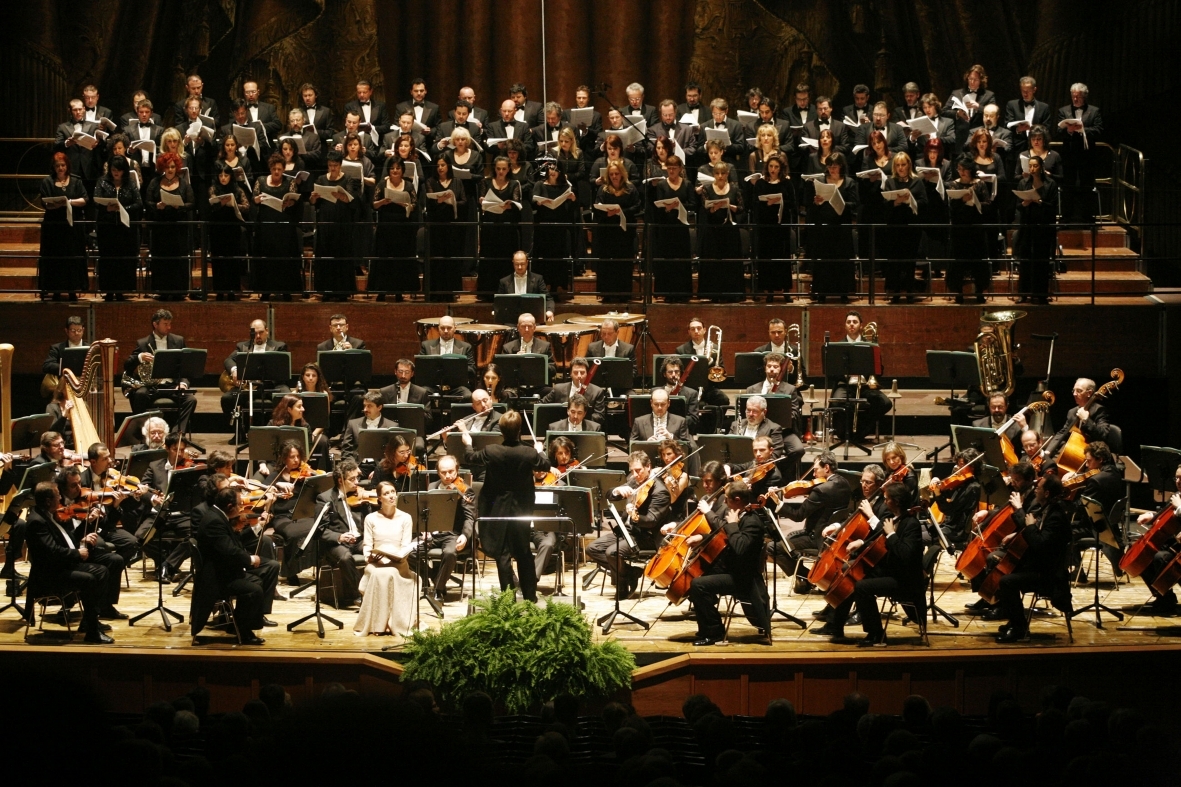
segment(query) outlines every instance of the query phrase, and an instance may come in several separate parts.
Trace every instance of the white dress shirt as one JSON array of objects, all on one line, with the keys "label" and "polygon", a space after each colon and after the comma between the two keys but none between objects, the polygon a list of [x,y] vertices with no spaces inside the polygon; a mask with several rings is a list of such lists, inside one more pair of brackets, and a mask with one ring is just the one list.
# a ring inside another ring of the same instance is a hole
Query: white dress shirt
[{"label": "white dress shirt", "polygon": [[514,293],[519,295],[527,293],[528,277],[527,276],[518,276],[514,274],[513,278],[514,280]]}]

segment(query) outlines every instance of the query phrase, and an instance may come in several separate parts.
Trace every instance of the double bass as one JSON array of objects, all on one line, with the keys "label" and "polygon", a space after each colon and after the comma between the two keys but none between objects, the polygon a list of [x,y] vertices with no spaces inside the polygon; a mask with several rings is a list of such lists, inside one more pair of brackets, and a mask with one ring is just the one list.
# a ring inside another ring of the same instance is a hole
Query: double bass
[{"label": "double bass", "polygon": [[[1088,441],[1077,423],[1071,427],[1070,436],[1055,462],[1060,468],[1069,473],[1078,473],[1085,463],[1085,451]],[[1104,384],[1099,388],[1083,408],[1089,413],[1093,405],[1104,399],[1108,398],[1124,381],[1125,375],[1121,369],[1116,368],[1111,371],[1112,381]]]},{"label": "double bass", "polygon": [[1002,454],[1009,468],[1019,461],[1019,457],[1015,448],[1005,433],[1014,422],[1018,416],[1030,411],[1044,414],[1055,404],[1056,398],[1052,390],[1043,392],[1041,400],[1031,402],[1007,420],[994,431],[998,435]]}]

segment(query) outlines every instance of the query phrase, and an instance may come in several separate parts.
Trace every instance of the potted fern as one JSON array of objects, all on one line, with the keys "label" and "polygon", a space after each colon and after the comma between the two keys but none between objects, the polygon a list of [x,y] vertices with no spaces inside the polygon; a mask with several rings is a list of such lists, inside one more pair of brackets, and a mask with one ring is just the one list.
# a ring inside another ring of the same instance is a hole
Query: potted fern
[{"label": "potted fern", "polygon": [[470,692],[483,691],[512,715],[537,708],[563,691],[582,698],[605,697],[630,686],[634,656],[616,642],[593,643],[590,625],[572,605],[551,602],[543,607],[527,602],[516,602],[512,590],[473,602],[476,610],[466,617],[445,625],[438,631],[417,631],[406,644],[404,681],[427,680],[435,687],[442,702],[453,708]]}]

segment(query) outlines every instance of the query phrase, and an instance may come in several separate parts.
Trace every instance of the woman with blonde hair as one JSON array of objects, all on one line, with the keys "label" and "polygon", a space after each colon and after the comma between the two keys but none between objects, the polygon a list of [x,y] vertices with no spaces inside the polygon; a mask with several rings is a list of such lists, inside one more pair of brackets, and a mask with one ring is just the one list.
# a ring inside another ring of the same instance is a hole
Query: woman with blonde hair
[{"label": "woman with blonde hair", "polygon": [[[884,261],[886,288],[891,295],[891,303],[900,303],[904,294],[909,303],[918,301],[915,265],[923,230],[914,226],[919,222],[918,216],[926,208],[927,194],[923,180],[915,176],[909,154],[900,151],[892,159],[892,176],[885,181],[882,197],[877,198],[887,205],[884,216],[886,227],[879,229],[879,242],[880,256]],[[883,200],[884,195],[892,193],[898,195],[888,200]]]}]

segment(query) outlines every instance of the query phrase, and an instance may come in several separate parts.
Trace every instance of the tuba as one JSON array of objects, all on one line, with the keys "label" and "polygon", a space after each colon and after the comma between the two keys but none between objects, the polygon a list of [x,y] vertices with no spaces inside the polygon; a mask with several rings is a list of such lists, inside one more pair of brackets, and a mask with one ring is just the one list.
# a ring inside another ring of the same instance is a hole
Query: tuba
[{"label": "tuba", "polygon": [[721,349],[722,329],[718,326],[711,325],[707,330],[706,355],[706,361],[709,365],[708,378],[711,382],[719,384],[725,381],[726,375],[722,362]]},{"label": "tuba", "polygon": [[1026,315],[1026,311],[1006,310],[986,313],[981,316],[979,332],[974,344],[980,379],[980,389],[986,397],[998,392],[1010,397],[1015,389],[1015,364],[1019,362],[1014,352],[1020,346],[1012,342],[1012,325]]},{"label": "tuba", "polygon": [[[877,323],[871,321],[864,326],[862,333],[862,341],[878,345],[879,341],[878,327]],[[879,384],[876,378],[875,374],[870,374],[865,383],[868,389],[873,390],[879,390]],[[875,372],[880,370],[880,350],[875,349]]]}]

